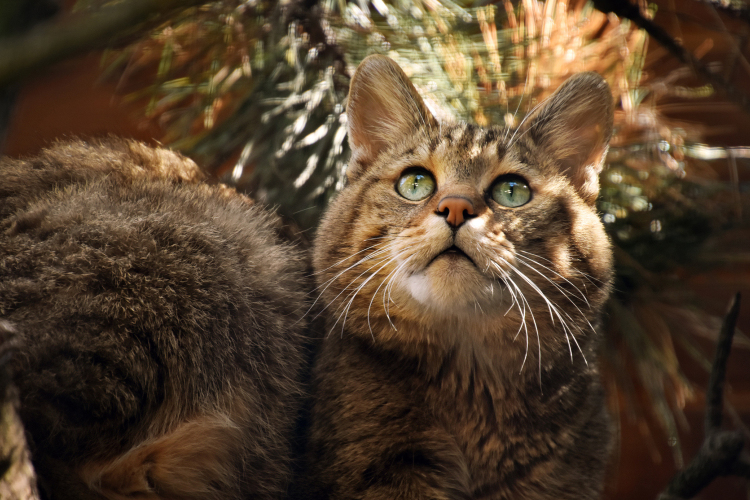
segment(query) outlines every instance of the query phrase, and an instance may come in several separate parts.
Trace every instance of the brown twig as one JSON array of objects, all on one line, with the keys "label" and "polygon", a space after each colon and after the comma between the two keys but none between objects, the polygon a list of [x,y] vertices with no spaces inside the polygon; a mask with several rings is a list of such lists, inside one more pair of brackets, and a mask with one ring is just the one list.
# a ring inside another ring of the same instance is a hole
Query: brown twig
[{"label": "brown twig", "polygon": [[740,297],[739,292],[735,297],[725,318],[718,338],[715,355],[710,375],[706,397],[707,410],[704,430],[707,435],[719,431],[721,427],[723,411],[723,396],[727,362],[730,352],[739,311]]},{"label": "brown twig", "polygon": [[143,22],[157,15],[167,13],[173,10],[191,7],[205,2],[208,0],[129,0],[73,19],[64,23],[40,25],[20,36],[0,40],[0,87],[18,80],[35,71],[66,58],[86,51],[104,46]]},{"label": "brown twig", "polygon": [[741,431],[725,431],[721,430],[723,403],[723,394],[727,363],[731,347],[740,307],[740,293],[734,297],[720,331],[706,395],[705,439],[698,453],[687,467],[675,475],[663,493],[659,496],[659,500],[669,500],[688,499],[694,497],[717,477],[727,475],[735,475],[748,478],[750,474],[750,464],[740,455],[746,441]]},{"label": "brown twig", "polygon": [[727,97],[742,107],[746,113],[750,114],[750,97],[739,90],[729,82],[725,80],[718,74],[713,72],[690,52],[678,43],[663,29],[642,15],[638,6],[631,3],[627,0],[594,0],[594,6],[599,10],[605,13],[613,13],[620,17],[629,19],[646,32],[681,62],[687,65],[698,75],[717,89],[723,91]]}]

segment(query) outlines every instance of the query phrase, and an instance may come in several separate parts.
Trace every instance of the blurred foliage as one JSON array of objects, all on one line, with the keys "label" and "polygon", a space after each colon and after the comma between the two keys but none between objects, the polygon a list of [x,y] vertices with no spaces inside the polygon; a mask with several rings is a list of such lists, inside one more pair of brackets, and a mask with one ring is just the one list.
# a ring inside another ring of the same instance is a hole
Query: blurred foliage
[{"label": "blurred foliage", "polygon": [[[277,207],[288,216],[306,208],[295,219],[304,227],[314,226],[328,198],[341,187],[348,152],[345,137],[345,102],[349,77],[358,63],[370,53],[384,53],[398,61],[439,117],[518,126],[518,119],[574,72],[592,70],[607,76],[617,93],[628,90],[638,75],[638,54],[642,52],[646,37],[582,2],[576,8],[554,1],[472,7],[447,1],[350,3],[326,0],[308,11],[295,4],[225,1],[188,12],[145,40],[117,53],[113,68],[124,64],[124,78],[147,71],[156,72],[155,84],[132,93],[133,99],[146,94],[153,96],[146,112],[166,128],[165,141],[197,158],[230,183]],[[306,29],[312,22],[319,24],[319,30]]]},{"label": "blurred foliage", "polygon": [[[686,423],[681,411],[695,389],[680,369],[674,344],[678,344],[704,366],[709,365],[696,339],[715,336],[719,321],[703,312],[698,302],[677,279],[676,270],[688,268],[705,255],[705,242],[725,230],[740,225],[743,206],[747,207],[748,187],[739,182],[738,169],[749,167],[750,148],[723,148],[704,144],[701,126],[670,121],[659,112],[659,103],[677,97],[698,102],[713,95],[712,87],[689,79],[685,68],[649,76],[645,67],[648,42],[646,35],[611,14],[606,16],[584,1],[497,0],[491,3],[462,0],[335,0],[305,1],[224,0],[189,9],[128,47],[107,55],[107,71],[119,73],[122,89],[133,99],[150,97],[146,115],[166,130],[162,140],[194,157],[218,177],[274,207],[306,229],[314,227],[329,198],[343,186],[347,157],[345,105],[349,79],[358,63],[370,53],[384,53],[399,62],[438,118],[517,126],[520,119],[572,73],[594,70],[607,78],[620,105],[598,206],[616,248],[617,285],[608,309],[605,363],[610,381],[619,388],[633,417],[644,423],[646,413],[658,416],[679,465],[682,461],[677,430]],[[718,180],[717,169],[728,165],[734,183]],[[613,404],[618,404],[617,391],[613,391]],[[655,5],[643,12],[652,16]],[[89,9],[98,2],[86,0]]]}]

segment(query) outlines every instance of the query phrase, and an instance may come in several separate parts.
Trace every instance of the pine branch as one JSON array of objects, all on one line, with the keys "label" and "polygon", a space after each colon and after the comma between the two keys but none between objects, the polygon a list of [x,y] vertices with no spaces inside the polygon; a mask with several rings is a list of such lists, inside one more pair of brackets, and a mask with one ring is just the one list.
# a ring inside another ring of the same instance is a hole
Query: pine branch
[{"label": "pine branch", "polygon": [[176,9],[182,9],[204,3],[208,0],[129,0],[74,19],[65,23],[40,25],[25,34],[12,38],[0,40],[0,87],[18,80],[37,70],[64,59],[89,50],[105,46],[143,22]]},{"label": "pine branch", "polygon": [[720,75],[713,72],[690,52],[682,46],[663,29],[642,15],[638,6],[631,3],[627,0],[594,0],[594,6],[604,13],[614,13],[619,17],[628,19],[647,32],[649,36],[657,41],[682,63],[687,65],[698,75],[716,88],[724,92],[727,97],[742,107],[750,115],[750,97],[739,90],[729,82],[723,79]]},{"label": "pine branch", "polygon": [[659,500],[677,500],[693,498],[717,477],[725,475],[733,475],[750,478],[750,464],[740,455],[745,443],[741,431],[721,431],[723,403],[723,392],[727,363],[739,312],[740,296],[739,292],[734,298],[720,331],[706,395],[706,403],[705,438],[700,450],[688,466],[676,474],[663,493],[659,496]]}]

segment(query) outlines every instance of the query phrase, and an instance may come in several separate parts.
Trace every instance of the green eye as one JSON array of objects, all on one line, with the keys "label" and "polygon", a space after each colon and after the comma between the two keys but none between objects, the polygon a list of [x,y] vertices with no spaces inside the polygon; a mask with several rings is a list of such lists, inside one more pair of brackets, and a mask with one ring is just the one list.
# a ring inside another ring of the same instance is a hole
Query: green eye
[{"label": "green eye", "polygon": [[513,208],[521,206],[527,203],[531,198],[531,190],[525,180],[518,176],[512,175],[510,176],[503,176],[496,181],[492,188],[491,194],[493,199],[498,203],[506,207]]},{"label": "green eye", "polygon": [[397,182],[396,187],[399,194],[405,198],[412,201],[420,201],[430,196],[435,191],[435,183],[434,179],[430,173],[423,169],[410,170],[401,175]]}]

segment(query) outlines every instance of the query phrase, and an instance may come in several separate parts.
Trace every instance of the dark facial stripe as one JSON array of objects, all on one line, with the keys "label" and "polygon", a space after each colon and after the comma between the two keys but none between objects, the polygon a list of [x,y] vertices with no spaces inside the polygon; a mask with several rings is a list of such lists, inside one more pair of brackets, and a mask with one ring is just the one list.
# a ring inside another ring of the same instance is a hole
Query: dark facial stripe
[{"label": "dark facial stripe", "polygon": [[495,128],[485,129],[485,134],[478,142],[482,148],[486,147],[489,143],[493,142],[498,139],[499,135],[499,131]]},{"label": "dark facial stripe", "polygon": [[351,228],[355,222],[359,219],[360,215],[360,210],[361,210],[359,205],[354,205],[351,209],[349,213],[349,217],[347,219],[345,223],[347,228]]},{"label": "dark facial stripe", "polygon": [[430,140],[430,141],[428,149],[429,150],[429,154],[433,154],[439,145],[441,143],[442,139],[441,137],[435,137]]},{"label": "dark facial stripe", "polygon": [[471,124],[467,124],[465,130],[460,139],[459,143],[455,146],[458,151],[467,151],[472,147],[474,140],[475,133],[477,128]]},{"label": "dark facial stripe", "polygon": [[505,156],[507,152],[507,146],[504,142],[500,141],[497,145],[497,149],[496,152],[498,161],[501,161]]},{"label": "dark facial stripe", "polygon": [[385,226],[381,226],[375,230],[370,237],[369,237],[363,242],[364,246],[363,248],[366,248],[374,244],[380,243],[388,233],[388,228]]}]

